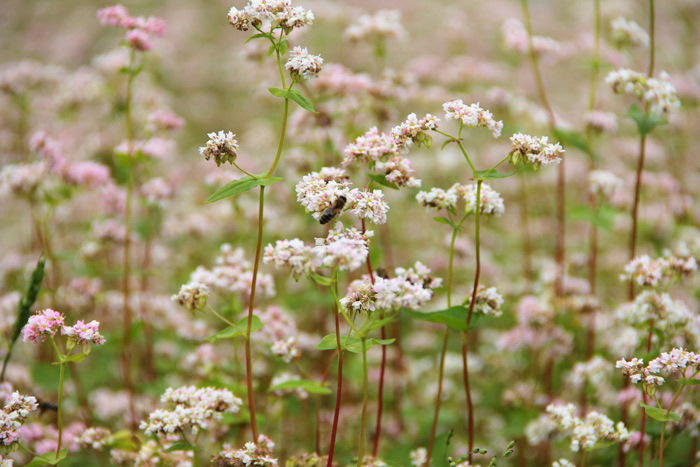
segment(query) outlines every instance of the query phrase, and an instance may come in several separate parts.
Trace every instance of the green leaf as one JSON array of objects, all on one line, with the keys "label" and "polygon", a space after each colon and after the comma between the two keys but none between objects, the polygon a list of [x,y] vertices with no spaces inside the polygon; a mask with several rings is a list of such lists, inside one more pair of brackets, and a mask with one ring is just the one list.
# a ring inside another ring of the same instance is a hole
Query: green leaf
[{"label": "green leaf", "polygon": [[632,104],[632,105],[624,116],[635,121],[640,135],[645,135],[652,131],[658,125],[666,124],[667,122],[664,118],[658,115],[645,113],[637,104]]},{"label": "green leaf", "polygon": [[283,38],[278,44],[279,51],[281,55],[284,55],[286,52],[288,48],[288,40],[287,38]]},{"label": "green leaf", "polygon": [[587,205],[579,205],[572,207],[569,211],[569,217],[573,220],[584,221],[593,224],[602,229],[608,231],[612,230],[615,216],[617,212],[612,208],[605,206],[600,206],[595,212]]},{"label": "green leaf", "polygon": [[688,378],[686,379],[682,379],[678,380],[679,383],[685,386],[694,385],[700,385],[700,379],[692,379]]},{"label": "green leaf", "polygon": [[[245,317],[236,322],[236,327],[230,326],[207,338],[205,340],[211,343],[221,339],[240,337],[246,335],[248,323],[248,318]],[[263,327],[263,323],[257,315],[252,315],[251,329],[251,333],[257,331]]]},{"label": "green leaf", "polygon": [[46,465],[56,465],[66,457],[67,453],[67,449],[62,449],[57,457],[55,452],[48,453],[37,456],[34,457],[29,463],[25,464],[25,467],[34,467]]},{"label": "green leaf", "polygon": [[508,173],[500,173],[494,168],[490,169],[476,171],[477,175],[477,179],[486,180],[507,178],[516,174],[520,172],[520,170]]},{"label": "green leaf", "polygon": [[85,359],[88,355],[84,353],[79,353],[81,354],[76,354],[69,357],[65,359],[61,362],[53,362],[53,365],[59,365],[62,363],[67,363],[69,362],[78,363]]},{"label": "green leaf", "polygon": [[164,452],[185,451],[196,451],[201,450],[198,448],[188,443],[183,442],[179,442],[173,444],[164,450]]},{"label": "green leaf", "polygon": [[[355,336],[341,336],[340,340],[341,344],[341,348],[350,352],[358,354],[362,352],[362,339]],[[333,350],[337,349],[336,334],[330,334],[323,337],[322,341],[316,346],[315,350]],[[368,349],[375,345],[387,345],[393,343],[396,339],[383,339],[365,338],[365,349]]]},{"label": "green leaf", "polygon": [[272,35],[269,33],[258,33],[248,38],[245,42],[246,43],[247,43],[255,39],[262,38],[272,39]]},{"label": "green leaf", "polygon": [[468,308],[464,306],[458,305],[447,309],[431,312],[419,312],[406,309],[401,309],[404,314],[412,318],[428,322],[438,323],[447,325],[451,329],[457,332],[464,332],[474,327],[478,318],[479,314],[475,312],[472,316],[472,322],[468,327],[466,322],[468,314]]},{"label": "green leaf", "polygon": [[459,228],[459,227],[446,217],[433,217],[432,219],[437,222],[448,225],[455,229]]},{"label": "green leaf", "polygon": [[321,285],[325,286],[329,286],[333,284],[333,280],[331,277],[323,276],[319,274],[312,274],[311,277],[314,281]]},{"label": "green leaf", "polygon": [[456,142],[456,140],[454,139],[447,139],[446,142],[445,140],[441,146],[441,151],[444,150],[444,149],[448,144]]},{"label": "green leaf", "polygon": [[288,99],[292,100],[304,109],[317,114],[311,102],[300,92],[296,90],[292,89],[288,90],[277,88],[268,88],[269,92],[274,96]]},{"label": "green leaf", "polygon": [[282,177],[259,178],[255,178],[248,175],[237,180],[235,180],[227,184],[218,190],[207,199],[205,203],[210,203],[236,195],[249,190],[257,186],[267,186],[282,180]]},{"label": "green leaf", "polygon": [[320,383],[312,380],[296,379],[298,380],[288,380],[270,387],[267,392],[272,392],[278,390],[301,389],[311,394],[330,394],[332,391]]},{"label": "green leaf", "polygon": [[44,275],[45,262],[44,258],[39,258],[37,265],[33,271],[26,286],[24,295],[19,302],[17,313],[17,318],[14,324],[10,345],[14,344],[21,333],[22,329],[26,324],[31,314],[31,308],[36,300],[41,287]]},{"label": "green leaf", "polygon": [[371,325],[367,328],[367,332],[369,332],[373,330],[378,329],[386,325],[395,320],[395,317],[391,316],[393,317],[389,317],[381,319],[370,324]]},{"label": "green leaf", "polygon": [[661,408],[657,407],[650,406],[640,402],[640,406],[643,407],[647,415],[655,420],[663,422],[674,421],[680,422],[681,420],[680,416],[673,412],[666,413],[667,411]]},{"label": "green leaf", "polygon": [[383,186],[393,189],[398,190],[399,188],[397,185],[387,181],[386,176],[383,174],[368,174],[368,177],[373,181]]},{"label": "green leaf", "polygon": [[600,159],[600,156],[594,153],[585,136],[578,132],[571,130],[559,128],[555,128],[553,133],[558,140],[566,147],[574,147],[580,150],[594,159]]}]

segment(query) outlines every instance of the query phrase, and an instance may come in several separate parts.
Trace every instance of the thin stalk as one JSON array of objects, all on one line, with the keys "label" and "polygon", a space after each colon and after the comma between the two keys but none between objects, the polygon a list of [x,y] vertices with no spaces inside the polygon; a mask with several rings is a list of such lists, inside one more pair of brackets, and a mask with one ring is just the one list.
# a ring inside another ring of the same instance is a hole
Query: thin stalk
[{"label": "thin stalk", "polygon": [[[449,328],[446,326],[444,335],[439,366],[438,389],[435,404],[435,408],[428,446],[425,467],[428,467],[433,452],[437,425],[440,409],[443,384],[444,368],[447,345],[449,337]],[[448,308],[451,307],[453,276],[454,254],[454,248],[458,229],[453,229],[450,246],[449,257],[448,279],[447,286],[447,296]]]},{"label": "thin stalk", "polygon": [[[255,409],[252,380],[252,367],[251,344],[250,339],[252,330],[252,319],[255,300],[255,295],[262,243],[264,220],[264,195],[265,187],[261,185],[259,197],[258,226],[258,232],[255,259],[249,301],[247,326],[245,344],[246,381],[248,396],[248,405],[251,421],[251,429],[255,443],[258,437],[257,421],[255,415]],[[271,177],[280,159],[286,133],[288,114],[289,101],[285,97],[284,104],[284,109],[279,141],[277,151],[273,162],[265,177],[267,179]],[[281,62],[281,55],[278,47],[276,57],[283,87],[286,87],[285,78]]]},{"label": "thin stalk", "polygon": [[[337,387],[333,423],[332,427],[327,467],[332,467],[338,426],[340,408],[342,397],[342,347],[340,339],[339,312],[340,311],[336,310],[335,317],[335,330],[338,356]],[[337,287],[337,281],[331,286],[332,287]],[[337,278],[337,272],[333,275]]]},{"label": "thin stalk", "polygon": [[[147,380],[153,382],[156,378],[156,373],[154,360],[153,337],[153,327],[149,319],[147,319],[147,308],[145,300],[140,300],[140,313],[144,326],[145,363]],[[152,238],[151,228],[149,226],[145,241],[144,252],[144,256],[141,268],[142,274],[140,288],[140,295],[145,296],[149,286],[149,270],[151,266],[151,260]]]},{"label": "thin stalk", "polygon": [[[555,260],[557,267],[557,274],[555,280],[555,293],[559,297],[563,292],[565,253],[565,162],[563,158],[558,167],[557,184],[556,225],[556,235]],[[545,88],[539,67],[537,54],[534,48],[533,39],[532,27],[528,4],[528,0],[521,0],[522,7],[525,21],[525,25],[528,35],[529,53],[535,79],[538,94],[541,102],[547,112],[549,120],[550,131],[554,131],[557,125],[555,115],[548,100]]]},{"label": "thin stalk", "polygon": [[[468,435],[469,463],[472,463],[474,444],[474,410],[471,395],[468,367],[468,330],[462,333],[463,379],[468,410]],[[467,326],[470,325],[475,305],[477,292],[479,284],[481,264],[480,263],[480,223],[481,205],[480,200],[482,180],[478,180],[477,184],[475,210],[475,236],[476,266],[474,282],[469,309],[467,317]]]},{"label": "thin stalk", "polygon": [[65,363],[60,363],[59,389],[57,405],[57,417],[58,437],[56,453],[57,459],[61,450],[62,444],[62,440],[63,424],[62,420],[63,410],[63,395],[64,381]]},{"label": "thin stalk", "polygon": [[125,112],[127,144],[127,187],[125,207],[125,225],[126,235],[124,243],[122,289],[124,305],[123,337],[122,348],[122,361],[125,384],[129,398],[130,425],[135,429],[137,422],[134,404],[134,391],[131,370],[131,342],[132,312],[130,300],[131,292],[130,285],[131,263],[131,225],[133,193],[134,189],[133,158],[133,147],[134,133],[132,115],[132,92],[133,82],[136,75],[133,71],[135,63],[135,52],[131,49],[129,67],[130,72],[128,76],[126,93]]},{"label": "thin stalk", "polygon": [[659,467],[663,467],[664,463],[663,459],[664,453],[664,438],[666,425],[667,421],[662,423],[662,428],[660,436],[659,455]]},{"label": "thin stalk", "polygon": [[522,232],[523,244],[522,242],[523,253],[523,273],[526,280],[528,291],[532,286],[533,277],[532,256],[532,246],[529,226],[528,203],[528,195],[525,176],[526,175],[522,174],[518,177],[519,181],[520,203],[520,227]]},{"label": "thin stalk", "polygon": [[[635,195],[632,213],[632,225],[630,243],[630,262],[636,255],[636,241],[638,225],[638,212],[640,197],[642,178],[646,148],[646,132],[640,136],[640,148],[639,157],[636,175],[635,190]],[[654,0],[649,0],[649,12],[650,56],[648,72],[649,78],[653,77],[655,62],[655,4]],[[644,444],[644,437],[646,421],[646,412],[642,410],[641,419],[639,453],[639,464],[643,465],[645,445]],[[628,295],[630,301],[634,300],[635,296],[634,282],[630,280]],[[652,319],[650,329],[647,341],[647,352],[651,352],[651,340],[654,322]],[[646,404],[646,392],[644,392],[644,401]],[[648,103],[646,109],[647,114],[649,110]]]},{"label": "thin stalk", "polygon": [[361,467],[364,456],[365,430],[368,399],[368,370],[367,357],[366,340],[364,337],[361,339],[362,347],[363,371],[363,405],[361,421],[361,428],[359,452],[357,463],[357,467]]}]

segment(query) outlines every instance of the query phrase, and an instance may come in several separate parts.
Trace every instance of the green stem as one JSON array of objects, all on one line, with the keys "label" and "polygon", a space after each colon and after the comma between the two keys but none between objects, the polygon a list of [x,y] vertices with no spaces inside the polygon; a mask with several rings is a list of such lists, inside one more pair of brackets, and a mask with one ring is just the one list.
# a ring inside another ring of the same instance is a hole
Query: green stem
[{"label": "green stem", "polygon": [[466,160],[472,171],[475,178],[477,177],[477,171],[469,157],[464,147],[461,142],[462,141],[457,141],[457,143]]},{"label": "green stem", "polygon": [[368,372],[367,355],[366,340],[364,337],[361,339],[362,347],[363,373],[363,405],[361,421],[361,428],[359,452],[357,463],[357,467],[361,467],[364,456],[365,430],[368,399]]},{"label": "green stem", "polygon": [[61,451],[62,443],[62,438],[63,424],[62,420],[63,408],[63,397],[64,379],[65,363],[60,363],[59,389],[57,405],[58,406],[57,413],[58,439],[57,444],[56,455],[57,459]]},{"label": "green stem", "polygon": [[216,311],[208,304],[207,303],[207,308],[217,317],[223,321],[243,334],[243,332],[236,324],[229,320],[224,317]]},{"label": "green stem", "polygon": [[259,178],[248,172],[242,168],[234,161],[231,163],[239,170],[249,176],[255,179]]}]

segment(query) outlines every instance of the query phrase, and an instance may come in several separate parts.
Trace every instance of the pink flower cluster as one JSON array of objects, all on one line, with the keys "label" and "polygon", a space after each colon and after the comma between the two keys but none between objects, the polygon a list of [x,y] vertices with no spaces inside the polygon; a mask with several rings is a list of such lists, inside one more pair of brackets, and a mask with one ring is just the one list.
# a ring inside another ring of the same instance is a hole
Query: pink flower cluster
[{"label": "pink flower cluster", "polygon": [[127,9],[121,5],[116,5],[98,10],[97,16],[101,24],[111,26],[127,29],[126,39],[130,47],[139,51],[149,51],[152,47],[151,35],[163,36],[166,25],[164,20],[153,17],[136,17],[130,16]]},{"label": "pink flower cluster", "polygon": [[53,337],[58,331],[62,335],[66,336],[77,344],[85,346],[91,343],[97,345],[103,345],[106,341],[104,337],[99,333],[99,322],[93,320],[87,324],[80,320],[73,326],[66,326],[64,314],[51,309],[45,309],[30,317],[27,323],[23,329],[23,341],[37,344],[45,341],[47,337]]}]

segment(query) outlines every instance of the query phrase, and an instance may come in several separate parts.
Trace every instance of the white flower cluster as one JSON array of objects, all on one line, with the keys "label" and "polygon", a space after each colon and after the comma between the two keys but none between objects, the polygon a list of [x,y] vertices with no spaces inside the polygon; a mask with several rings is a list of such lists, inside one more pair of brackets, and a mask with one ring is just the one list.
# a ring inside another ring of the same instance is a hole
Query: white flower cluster
[{"label": "white flower cluster", "polygon": [[[474,311],[488,315],[492,315],[498,317],[502,315],[501,305],[502,306],[504,302],[503,297],[498,293],[496,287],[490,287],[488,288],[480,284],[477,289],[476,300],[475,299]],[[471,303],[471,294],[465,302],[464,306],[469,307]]]},{"label": "white flower cluster", "polygon": [[423,467],[427,460],[427,449],[424,447],[420,447],[410,452],[410,459],[412,467]]},{"label": "white flower cluster", "polygon": [[591,129],[598,132],[614,133],[618,127],[616,114],[597,110],[592,111],[587,113],[585,117],[586,124]]},{"label": "white flower cluster", "polygon": [[283,28],[287,33],[296,28],[301,28],[312,24],[314,19],[313,13],[300,6],[292,6],[291,0],[250,0],[246,6],[241,10],[234,7],[230,9],[227,16],[230,24],[237,29],[243,31],[247,30],[252,26],[258,29],[271,30],[278,28]]},{"label": "white flower cluster", "polygon": [[301,240],[297,238],[289,240],[277,240],[274,246],[269,244],[265,247],[263,255],[263,263],[267,264],[272,263],[277,269],[286,268],[290,268],[294,278],[297,279],[303,275],[308,275],[314,272],[320,264],[314,256],[313,247],[307,245]]},{"label": "white flower cluster", "polygon": [[387,220],[387,214],[389,207],[384,198],[384,193],[380,190],[366,191],[362,191],[355,189],[350,192],[350,196],[348,202],[352,213],[362,219],[367,219],[376,224],[384,224]]},{"label": "white flower cluster", "polygon": [[270,439],[263,435],[259,435],[257,443],[251,442],[247,442],[243,449],[235,449],[228,445],[224,445],[224,449],[220,451],[218,455],[214,457],[212,465],[219,466],[236,466],[277,467],[278,464],[277,459],[272,457],[272,451],[275,445]]},{"label": "white flower cluster", "polygon": [[633,358],[629,361],[623,359],[616,361],[616,368],[620,369],[624,375],[628,377],[632,383],[636,384],[641,382],[646,386],[657,387],[663,385],[665,381],[664,378],[658,376],[652,375],[650,370],[644,366],[644,362],[643,359]]},{"label": "white flower cluster", "polygon": [[8,165],[3,168],[0,172],[0,194],[5,193],[11,193],[19,196],[30,197],[37,194],[43,182],[44,183],[49,172],[47,164],[44,161],[31,163]]},{"label": "white flower cluster", "polygon": [[204,147],[199,147],[199,153],[208,161],[212,159],[216,162],[217,167],[226,162],[233,163],[237,157],[237,151],[239,147],[234,134],[230,132],[219,131],[218,133],[214,132],[208,134],[209,139]]},{"label": "white flower cluster", "polygon": [[400,12],[396,10],[378,10],[374,15],[367,14],[361,15],[356,22],[348,27],[345,32],[345,36],[350,40],[354,42],[364,40],[370,40],[401,39],[407,34],[400,22],[401,16]]},{"label": "white flower cluster", "polygon": [[309,54],[306,48],[295,46],[290,53],[290,57],[286,63],[285,67],[294,79],[303,78],[307,79],[309,78],[316,77],[322,68],[323,60],[320,56]]},{"label": "white flower cluster", "polygon": [[628,69],[620,69],[610,72],[605,79],[606,83],[610,84],[615,93],[621,93],[633,95],[640,99],[645,104],[649,104],[651,113],[665,117],[673,110],[680,108],[680,102],[677,96],[675,87],[670,83],[668,74],[665,72],[661,72],[658,78],[651,78],[644,74]]},{"label": "white flower cluster", "polygon": [[623,180],[612,173],[604,170],[593,170],[589,172],[588,180],[589,188],[589,192],[600,199],[607,200],[611,199],[615,193],[622,189],[624,184]]},{"label": "white flower cluster", "polygon": [[[527,30],[521,22],[514,18],[510,18],[503,23],[502,28],[502,32],[505,44],[507,49],[523,54],[528,54],[530,45]],[[561,49],[561,45],[557,41],[550,37],[536,35],[532,35],[532,45],[536,54],[553,53],[559,53]]]},{"label": "white flower cluster", "polygon": [[[438,211],[441,209],[446,209],[451,211],[455,209],[460,198],[464,200],[466,204],[465,208],[467,212],[476,212],[476,184],[466,185],[455,184],[446,191],[439,188],[432,188],[429,192],[422,191],[417,194],[416,199],[421,205],[432,211]],[[497,217],[503,214],[505,209],[503,200],[499,194],[488,185],[482,182],[479,199],[480,211],[483,214],[493,215]]]},{"label": "white flower cluster", "polygon": [[96,450],[100,450],[104,448],[105,445],[111,442],[111,431],[102,427],[91,427],[85,429],[80,435],[76,441],[79,445],[89,447]]},{"label": "white flower cluster", "polygon": [[700,368],[700,355],[693,352],[687,351],[682,348],[675,348],[668,352],[663,352],[660,356],[649,362],[647,369],[651,372],[656,373],[662,372],[668,375],[676,373],[682,378],[692,376],[687,374],[687,370],[690,369],[692,373],[697,373]]},{"label": "white flower cluster", "polygon": [[427,131],[437,129],[438,125],[439,119],[429,114],[419,120],[415,113],[410,113],[405,121],[391,130],[392,137],[399,147],[407,147],[413,144],[414,141],[419,144],[425,141],[428,136]]},{"label": "white flower cluster", "polygon": [[[232,249],[231,244],[223,244],[220,249],[221,255],[216,258],[216,266],[210,270],[200,265],[190,276],[190,281],[204,284],[210,289],[217,289],[229,292],[240,293],[249,291],[252,283],[252,274],[251,264],[245,259],[244,250],[241,248]],[[272,297],[275,293],[273,277],[268,274],[259,274],[257,280],[257,285],[264,294]]]},{"label": "white flower cluster", "polygon": [[47,65],[31,60],[21,60],[21,61],[6,63],[0,67],[0,91],[16,95],[21,95],[38,88],[45,87],[52,88],[61,82],[65,76],[65,71],[60,67],[53,65]]},{"label": "white flower cluster", "polygon": [[576,465],[572,462],[564,458],[562,458],[558,460],[553,462],[552,467],[576,467]]},{"label": "white flower cluster", "polygon": [[347,309],[351,309],[354,311],[367,313],[375,311],[376,307],[377,292],[375,291],[374,286],[369,278],[362,278],[364,279],[352,281],[349,286],[345,297],[340,299],[340,304]]},{"label": "white flower cluster", "polygon": [[206,303],[209,292],[209,288],[204,284],[197,282],[192,282],[182,285],[177,295],[171,295],[171,300],[191,311],[195,311],[202,308]]},{"label": "white flower cluster", "polygon": [[686,336],[694,336],[693,342],[700,341],[697,315],[688,308],[683,301],[675,300],[667,293],[658,293],[652,290],[645,290],[638,294],[633,302],[623,305],[618,312],[618,317],[638,329],[647,328],[652,320],[656,329],[662,330],[669,335],[674,330]]},{"label": "white flower cluster", "polygon": [[415,172],[412,168],[410,161],[407,158],[397,155],[386,161],[381,161],[377,163],[376,168],[379,170],[384,171],[387,181],[396,185],[399,187],[421,187],[421,180],[414,177]]},{"label": "white flower cluster", "polygon": [[287,364],[300,357],[300,353],[296,343],[296,338],[293,336],[291,336],[286,339],[277,340],[272,344],[271,349],[272,354],[283,359]]},{"label": "white flower cluster", "polygon": [[404,308],[415,310],[422,308],[433,296],[433,290],[442,286],[442,279],[430,276],[431,270],[420,262],[416,262],[412,268],[395,268],[395,277],[375,277],[374,289],[377,295],[376,304],[377,309],[384,310],[393,310]]},{"label": "white flower cluster", "polygon": [[323,266],[332,267],[337,267],[341,270],[354,270],[360,267],[366,261],[369,251],[369,238],[373,236],[373,232],[369,231],[362,233],[353,227],[345,230],[341,222],[337,222],[334,229],[331,230],[326,238],[316,238],[316,244],[314,251],[321,259]]},{"label": "white flower cluster", "polygon": [[479,103],[472,104],[468,106],[464,104],[462,100],[458,99],[447,102],[443,104],[446,119],[459,120],[463,124],[469,127],[484,127],[489,129],[492,133],[494,138],[498,138],[501,134],[504,122],[495,120],[491,112],[480,107]]},{"label": "white flower cluster", "polygon": [[161,397],[161,402],[174,406],[174,410],[158,409],[149,414],[149,420],[141,422],[140,427],[147,435],[158,434],[166,435],[183,433],[188,430],[195,435],[202,429],[207,429],[210,421],[215,420],[221,420],[224,412],[235,413],[239,411],[242,401],[227,389],[219,389],[210,387],[202,388],[197,388],[193,386],[186,386],[175,389],[169,387]]},{"label": "white flower cluster", "polygon": [[[499,193],[494,190],[486,183],[482,183],[479,195],[479,199],[480,213],[490,215],[497,217],[501,216],[505,210],[504,203]],[[465,186],[462,195],[466,202],[466,208],[467,212],[476,212],[477,202],[477,183]]]},{"label": "white flower cluster", "polygon": [[592,387],[597,388],[603,385],[611,367],[609,362],[600,356],[596,356],[586,362],[579,362],[575,364],[571,372],[568,376],[567,381],[574,386],[579,388],[587,384]]},{"label": "white flower cluster", "polygon": [[510,137],[513,149],[510,153],[510,160],[514,165],[520,162],[529,163],[537,170],[541,167],[560,163],[565,151],[559,143],[550,143],[547,137],[535,137],[521,133],[517,133]]},{"label": "white flower cluster", "polygon": [[573,404],[561,405],[551,404],[547,406],[546,411],[561,430],[570,434],[571,438],[571,450],[577,452],[582,449],[591,451],[598,442],[608,442],[617,443],[622,442],[629,438],[629,433],[622,422],[615,424],[605,415],[595,411],[591,411],[582,419],[575,415],[576,408]]},{"label": "white flower cluster", "polygon": [[155,177],[145,182],[141,188],[141,192],[146,201],[150,205],[164,207],[166,203],[173,195],[173,189],[167,181],[160,177]]},{"label": "white flower cluster", "polygon": [[625,266],[624,273],[620,275],[620,280],[632,280],[640,286],[656,287],[664,280],[675,280],[690,275],[697,271],[698,267],[697,263],[694,257],[681,258],[672,256],[653,259],[647,255],[643,255],[635,258]]},{"label": "white flower cluster", "polygon": [[650,42],[649,34],[634,21],[621,17],[616,17],[611,23],[611,28],[612,32],[611,41],[616,47],[621,48],[629,46],[636,47],[648,47]]},{"label": "white flower cluster", "polygon": [[345,197],[346,201],[350,196],[350,183],[343,169],[328,167],[324,167],[318,172],[313,172],[304,176],[300,182],[296,184],[297,201],[305,208],[307,212],[311,212],[314,219],[319,220],[324,210],[334,204],[341,197]]},{"label": "white flower cluster", "polygon": [[30,412],[36,410],[38,406],[36,398],[29,396],[24,396],[15,390],[10,396],[5,398],[5,403],[4,407],[0,413],[0,444],[7,446],[12,445],[18,441],[20,436],[18,431],[26,420]]}]

